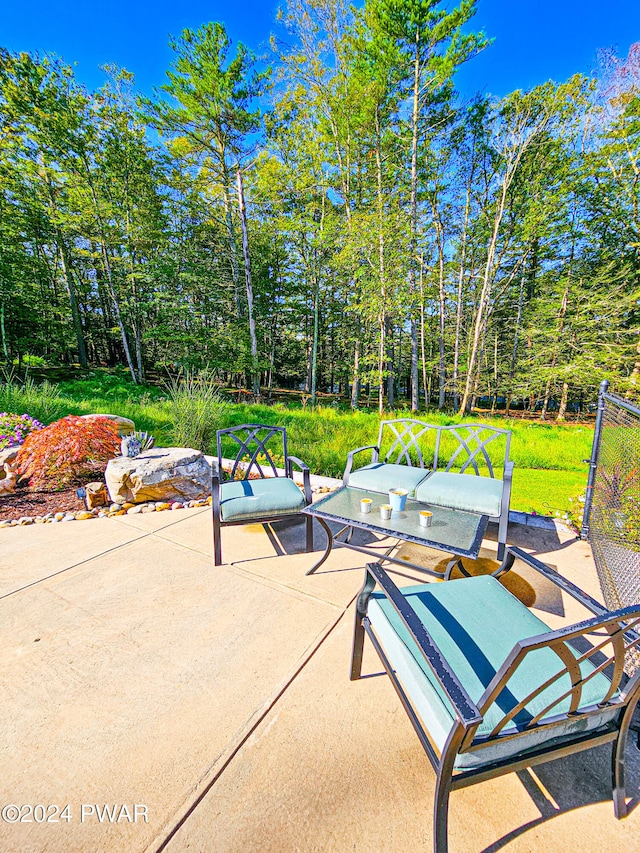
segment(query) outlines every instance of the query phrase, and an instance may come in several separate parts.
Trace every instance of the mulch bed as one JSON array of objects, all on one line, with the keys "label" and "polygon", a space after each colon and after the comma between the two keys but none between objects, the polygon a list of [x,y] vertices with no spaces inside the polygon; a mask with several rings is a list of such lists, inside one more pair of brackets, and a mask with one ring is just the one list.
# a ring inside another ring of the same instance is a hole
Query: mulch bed
[{"label": "mulch bed", "polygon": [[84,502],[76,496],[74,487],[59,491],[31,491],[26,483],[17,484],[16,491],[12,494],[0,497],[0,521],[17,520],[26,516],[32,517],[45,515],[49,513],[72,511],[78,511],[84,509]]}]

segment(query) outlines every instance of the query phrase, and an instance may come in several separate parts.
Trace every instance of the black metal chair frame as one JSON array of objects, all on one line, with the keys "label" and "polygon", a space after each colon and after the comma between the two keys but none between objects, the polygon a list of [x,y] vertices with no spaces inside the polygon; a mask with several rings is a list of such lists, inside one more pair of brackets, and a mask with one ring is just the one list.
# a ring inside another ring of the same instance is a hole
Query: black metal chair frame
[{"label": "black metal chair frame", "polygon": [[[448,813],[450,793],[455,790],[606,743],[612,743],[612,790],[615,816],[620,819],[627,815],[624,780],[624,749],[634,710],[640,696],[640,670],[623,685],[625,653],[638,647],[640,637],[635,629],[640,623],[640,605],[611,612],[549,567],[517,548],[509,547],[501,573],[508,571],[517,557],[595,614],[594,618],[519,642],[508,656],[477,703],[473,702],[402,592],[387,575],[380,563],[368,565],[363,586],[357,600],[350,680],[360,679],[365,633],[369,636],[394,686],[437,776],[434,806],[434,852],[445,853],[448,849]],[[367,616],[368,600],[377,583],[407,628],[454,710],[455,720],[441,755],[428,735],[428,722],[420,719],[396,674],[393,661],[388,659]],[[555,677],[540,685],[498,724],[487,737],[474,739],[484,714],[497,698],[526,654],[545,646],[555,650],[562,668]],[[478,753],[498,740],[515,739],[525,732],[540,727],[548,729],[551,742],[506,759],[488,762],[472,769],[456,770],[454,766],[458,754],[471,751]],[[571,689],[532,719],[523,731],[506,735],[500,733],[521,707],[567,673],[571,676]],[[620,711],[613,720],[591,731],[561,736],[554,735],[553,729],[571,717],[578,719],[599,713],[606,706],[615,706]],[[611,687],[599,705],[580,709],[581,686],[591,677],[604,669],[610,674]],[[595,645],[587,640],[590,649],[577,658],[566,644],[595,634]],[[579,667],[580,661],[593,657],[596,670],[583,679]],[[548,716],[555,704],[571,696],[569,712]],[[608,658],[601,650],[608,645],[614,653]]]},{"label": "black metal chair frame", "polygon": [[458,460],[462,462],[459,473],[464,474],[470,467],[476,476],[480,476],[478,461],[484,462],[491,478],[495,478],[493,465],[487,449],[491,443],[504,437],[505,442],[502,496],[498,535],[498,559],[502,559],[505,551],[508,526],[510,501],[514,463],[509,458],[511,431],[484,424],[467,424],[444,426],[429,424],[416,419],[395,419],[382,421],[380,425],[377,444],[360,447],[349,452],[343,478],[343,485],[348,486],[356,455],[367,450],[372,450],[372,463],[379,463],[385,434],[391,432],[391,444],[382,461],[386,463],[413,465],[412,452],[420,468],[426,469],[420,440],[431,433],[436,432],[433,453],[433,462],[430,470],[435,473],[438,469],[439,455],[442,435],[446,434],[456,438],[458,445],[442,471],[448,474]]},{"label": "black metal chair frame", "polygon": [[[246,424],[217,431],[217,458],[212,461],[212,503],[214,558],[214,566],[222,565],[221,527],[226,526],[235,526],[256,523],[270,523],[288,518],[298,513],[282,514],[275,514],[245,518],[226,522],[221,519],[221,497],[220,488],[223,481],[222,457],[222,442],[226,437],[239,445],[228,480],[247,480],[254,469],[260,478],[282,476],[275,463],[272,453],[266,446],[271,439],[279,436],[282,443],[284,464],[284,476],[293,480],[293,469],[296,465],[303,474],[304,501],[306,506],[312,502],[312,494],[310,481],[310,469],[302,460],[288,453],[286,428],[260,424]],[[305,517],[306,532],[305,543],[307,553],[313,551],[313,518]],[[243,473],[243,477],[236,477],[239,472]]]}]

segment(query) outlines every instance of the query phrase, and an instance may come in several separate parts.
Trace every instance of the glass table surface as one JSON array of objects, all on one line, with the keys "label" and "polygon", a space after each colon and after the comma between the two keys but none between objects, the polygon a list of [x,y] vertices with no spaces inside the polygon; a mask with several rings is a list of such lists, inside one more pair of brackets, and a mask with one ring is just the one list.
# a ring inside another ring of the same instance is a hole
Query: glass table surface
[{"label": "glass table surface", "polygon": [[[459,556],[477,557],[488,522],[488,517],[475,513],[432,505],[408,499],[404,511],[393,511],[390,520],[381,519],[379,507],[389,502],[388,495],[349,487],[342,487],[337,491],[301,510],[306,514],[328,521],[334,521],[417,544],[435,548]],[[432,524],[428,527],[422,527],[419,522],[419,510],[430,510],[433,514]],[[371,512],[363,514],[360,510],[361,498],[369,498],[372,502]]]}]

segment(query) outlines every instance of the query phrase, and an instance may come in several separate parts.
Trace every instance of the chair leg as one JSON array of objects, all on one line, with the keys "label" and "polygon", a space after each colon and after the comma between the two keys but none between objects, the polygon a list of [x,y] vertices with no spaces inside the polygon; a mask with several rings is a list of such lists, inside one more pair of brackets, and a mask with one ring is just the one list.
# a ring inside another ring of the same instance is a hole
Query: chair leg
[{"label": "chair leg", "polygon": [[218,566],[222,564],[222,553],[221,532],[221,528],[219,519],[215,512],[213,512],[213,534],[214,556],[214,565]]},{"label": "chair leg", "polygon": [[507,512],[502,514],[499,521],[498,542],[497,560],[503,560],[506,546],[507,533],[508,527],[508,509]]},{"label": "chair leg", "polygon": [[362,624],[362,617],[356,609],[355,619],[354,634],[352,648],[350,680],[358,680],[361,675],[365,634],[366,633]]},{"label": "chair leg", "polygon": [[313,521],[313,517],[307,516],[305,520],[306,526],[306,552],[309,553],[313,552],[314,548]]},{"label": "chair leg", "polygon": [[434,805],[433,838],[433,847],[434,853],[447,853],[448,849],[448,820],[449,798],[451,790],[450,778],[446,775],[442,775],[442,768],[440,768],[437,778]]},{"label": "chair leg", "polygon": [[615,818],[620,819],[626,817],[627,813],[626,795],[625,788],[625,749],[629,725],[631,721],[632,714],[628,708],[627,712],[622,720],[618,737],[613,743],[612,754],[612,792]]}]

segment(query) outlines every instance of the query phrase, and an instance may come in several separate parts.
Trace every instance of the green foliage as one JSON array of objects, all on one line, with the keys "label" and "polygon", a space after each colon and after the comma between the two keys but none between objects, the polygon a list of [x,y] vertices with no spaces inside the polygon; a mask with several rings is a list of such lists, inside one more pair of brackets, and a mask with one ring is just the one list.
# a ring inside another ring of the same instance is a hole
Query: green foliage
[{"label": "green foliage", "polygon": [[15,375],[8,375],[4,381],[0,381],[0,409],[6,412],[28,412],[41,423],[49,423],[66,412],[63,397],[58,388],[46,380],[39,384],[30,378],[23,382],[19,381]]},{"label": "green foliage", "polygon": [[42,429],[29,433],[18,453],[16,463],[19,476],[28,477],[30,486],[35,489],[59,489],[103,476],[107,461],[119,453],[120,441],[117,430],[107,418],[86,419],[73,416],[67,416]]},{"label": "green foliage", "polygon": [[216,430],[223,427],[230,405],[222,396],[210,377],[187,371],[182,377],[172,378],[167,385],[168,400],[167,404],[171,418],[173,442],[178,446],[195,448],[205,453],[215,452],[215,436]]}]

